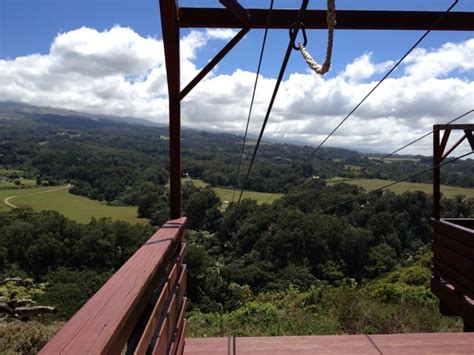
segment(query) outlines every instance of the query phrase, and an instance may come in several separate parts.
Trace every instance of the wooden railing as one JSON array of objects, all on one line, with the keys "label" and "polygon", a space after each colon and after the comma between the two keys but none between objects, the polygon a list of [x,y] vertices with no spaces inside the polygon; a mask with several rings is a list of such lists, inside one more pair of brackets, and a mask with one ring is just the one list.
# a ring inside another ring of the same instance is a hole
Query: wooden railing
[{"label": "wooden railing", "polygon": [[462,219],[442,219],[438,220],[433,220],[433,239],[432,243],[433,259],[433,276],[431,282],[431,288],[433,292],[440,300],[440,309],[443,314],[448,315],[457,315],[463,318],[465,330],[474,331],[474,228],[474,220]]},{"label": "wooden railing", "polygon": [[183,241],[186,219],[181,218],[168,222],[151,237],[104,285],[64,326],[48,344],[41,350],[40,354],[119,354],[125,351],[129,354],[183,354],[186,329],[185,311],[186,307],[186,266],[183,262],[187,248]]}]

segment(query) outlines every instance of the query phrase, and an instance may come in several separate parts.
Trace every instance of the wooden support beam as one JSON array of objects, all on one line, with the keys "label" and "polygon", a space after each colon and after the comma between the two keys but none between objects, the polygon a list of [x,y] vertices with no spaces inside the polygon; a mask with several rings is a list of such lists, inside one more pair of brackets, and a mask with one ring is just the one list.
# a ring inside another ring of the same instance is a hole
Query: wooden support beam
[{"label": "wooden support beam", "polygon": [[474,151],[474,138],[472,134],[472,131],[468,130],[465,130],[465,135],[470,145],[472,150]]},{"label": "wooden support beam", "polygon": [[463,135],[454,145],[443,154],[440,160],[440,162],[441,162],[446,159],[449,155],[450,154],[466,139],[466,135]]},{"label": "wooden support beam", "polygon": [[435,127],[433,131],[433,217],[436,221],[440,219],[440,167],[439,165],[441,161],[440,156],[441,158],[440,149],[440,130]]},{"label": "wooden support beam", "polygon": [[[445,12],[425,11],[377,11],[355,10],[338,10],[336,29],[367,30],[428,30]],[[216,8],[192,8],[184,7],[180,9],[179,26],[185,28],[242,28],[242,22],[226,9]],[[474,31],[474,12],[450,12],[445,14],[434,30],[469,31]],[[274,9],[269,26],[272,29],[289,29],[297,16],[298,10]],[[307,10],[305,16],[305,29],[327,29],[327,10]],[[249,27],[262,29],[267,27],[268,9],[248,9],[247,11],[250,16]]]},{"label": "wooden support beam", "polygon": [[181,200],[181,156],[180,152],[181,122],[180,89],[180,32],[178,22],[178,4],[177,0],[160,0],[160,9],[162,28],[165,57],[169,98],[169,119],[170,153],[170,218],[175,219],[181,217],[182,213]]},{"label": "wooden support beam", "polygon": [[[452,130],[467,130],[474,131],[474,124],[436,124],[435,126],[434,124],[434,129],[439,129],[441,130],[448,129],[448,128]],[[474,111],[473,109],[471,112]]]},{"label": "wooden support beam", "polygon": [[241,23],[242,26],[247,27],[250,25],[250,17],[247,11],[235,0],[219,0],[221,4],[225,6],[227,10],[231,12]]},{"label": "wooden support beam", "polygon": [[438,155],[439,153],[438,159],[440,162],[444,153],[446,146],[448,142],[451,131],[451,129],[446,129],[444,132],[441,142],[440,147],[439,145],[439,150]]},{"label": "wooden support beam", "polygon": [[185,96],[206,76],[225,56],[248,32],[249,30],[248,28],[244,28],[234,36],[230,42],[210,61],[182,91],[179,97],[181,101]]}]

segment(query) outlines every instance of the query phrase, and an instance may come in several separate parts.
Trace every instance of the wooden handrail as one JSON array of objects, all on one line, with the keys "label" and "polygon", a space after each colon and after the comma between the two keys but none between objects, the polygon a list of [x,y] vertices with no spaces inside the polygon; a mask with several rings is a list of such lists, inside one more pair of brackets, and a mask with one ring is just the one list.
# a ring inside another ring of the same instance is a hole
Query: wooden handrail
[{"label": "wooden handrail", "polygon": [[[153,347],[154,343],[161,340],[156,329],[147,328],[149,344],[143,345],[142,335],[137,333],[140,329],[140,324],[151,324],[161,329],[165,320],[168,328],[165,346],[168,350],[172,343],[181,338],[182,330],[176,330],[176,322],[186,323],[180,317],[184,314],[185,300],[186,269],[183,263],[185,246],[182,242],[187,218],[180,218],[166,223],[139,249],[61,329],[46,345],[39,354],[120,354],[133,334],[141,343],[141,347]],[[157,307],[161,313],[157,315],[146,310]],[[155,317],[152,322],[148,319],[151,315]],[[157,302],[164,303],[155,307]],[[169,302],[173,297],[174,303]]]},{"label": "wooden handrail", "polygon": [[458,315],[462,317],[464,322],[464,326],[466,330],[474,329],[474,304],[468,300],[474,299],[474,277],[472,272],[474,269],[474,231],[471,226],[474,226],[474,220],[470,219],[441,219],[439,220],[432,220],[433,228],[432,244],[433,258],[433,269],[432,267],[433,276],[431,282],[431,290],[440,300],[440,310],[442,314],[449,315]]}]

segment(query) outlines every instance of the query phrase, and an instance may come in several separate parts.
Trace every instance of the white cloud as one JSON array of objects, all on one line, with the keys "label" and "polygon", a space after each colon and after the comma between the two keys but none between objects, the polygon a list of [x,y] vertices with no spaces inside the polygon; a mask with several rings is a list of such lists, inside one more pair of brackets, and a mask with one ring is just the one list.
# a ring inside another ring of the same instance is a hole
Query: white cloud
[{"label": "white cloud", "polygon": [[[51,106],[95,113],[129,116],[167,123],[167,89],[162,40],[154,38],[145,38],[128,28],[117,26],[102,32],[85,27],[58,35],[53,41],[49,53],[45,55],[34,54],[9,60],[0,60],[0,100],[18,101],[41,106]],[[432,124],[446,122],[458,115],[473,108],[474,98],[474,83],[472,79],[474,70],[474,38],[460,43],[447,43],[436,49],[417,49],[402,66],[396,77],[388,78],[330,140],[327,145],[390,151],[431,129]],[[372,53],[365,53],[346,65],[344,70],[328,78],[309,73],[292,73],[282,84],[266,132],[266,137],[291,139],[318,144],[362,98],[393,63],[389,61],[378,63],[374,61]],[[231,73],[221,74],[217,71],[212,72],[183,101],[183,126],[243,133],[255,77],[253,73],[237,69]],[[181,74],[183,86],[200,70],[195,61],[211,40],[228,40],[236,34],[235,30],[190,31],[181,41]],[[276,79],[261,76],[255,102],[254,113],[250,128],[252,133],[258,134]],[[419,149],[410,151],[430,154],[430,140],[417,145]]]},{"label": "white cloud", "polygon": [[353,62],[346,65],[343,75],[349,82],[354,83],[359,82],[364,79],[370,79],[374,74],[386,72],[389,68],[393,66],[394,62],[392,61],[388,61],[381,63],[377,64],[373,63],[372,58],[372,52],[363,54],[361,57],[355,59]]}]

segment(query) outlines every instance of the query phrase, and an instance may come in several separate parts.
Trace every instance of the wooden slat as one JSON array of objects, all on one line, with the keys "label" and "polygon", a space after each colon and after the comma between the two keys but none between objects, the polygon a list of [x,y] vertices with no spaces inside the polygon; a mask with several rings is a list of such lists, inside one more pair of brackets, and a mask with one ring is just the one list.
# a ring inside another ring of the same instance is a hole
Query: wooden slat
[{"label": "wooden slat", "polygon": [[[451,268],[470,280],[470,285],[464,285],[470,288],[474,285],[474,260],[471,260],[444,247],[436,242],[432,242],[432,248],[434,255],[433,260],[436,262],[437,259],[445,264],[450,266]],[[474,290],[474,287],[471,289]]]},{"label": "wooden slat", "polygon": [[474,293],[472,287],[473,281],[467,278],[453,269],[447,264],[437,259],[433,259],[433,271],[434,275],[441,277],[449,283],[454,287],[456,291],[464,294],[471,298],[474,298]]},{"label": "wooden slat", "polygon": [[187,243],[183,243],[178,257],[179,259],[180,264],[183,264],[185,257],[187,254]]},{"label": "wooden slat", "polygon": [[460,242],[454,238],[452,238],[442,235],[436,234],[438,233],[433,233],[433,241],[438,244],[455,252],[471,260],[474,260],[474,248],[470,247]]},{"label": "wooden slat", "polygon": [[169,292],[171,293],[173,292],[176,285],[176,281],[178,276],[178,265],[176,264],[174,264],[171,270],[168,278]]},{"label": "wooden slat", "polygon": [[140,339],[134,354],[139,355],[145,353],[149,346],[154,333],[158,325],[158,322],[161,320],[164,307],[169,294],[168,283],[165,283],[154,307]]},{"label": "wooden slat", "polygon": [[76,313],[41,351],[41,354],[67,354],[98,353],[117,354],[122,351],[145,307],[149,302],[153,289],[157,285],[164,273],[167,264],[180,244],[185,227],[186,219],[182,218],[171,222],[175,223],[174,227],[160,229],[117,271],[95,295]]},{"label": "wooden slat", "polygon": [[474,248],[474,230],[455,224],[445,220],[441,220],[437,221],[432,219],[433,230],[436,234],[445,236],[449,238],[453,238],[461,243]]},{"label": "wooden slat", "polygon": [[186,293],[187,283],[187,265],[183,264],[182,269],[179,280],[178,281],[178,298],[181,299],[183,298]]},{"label": "wooden slat", "polygon": [[182,355],[184,352],[185,345],[187,332],[187,319],[184,319],[184,321],[181,332],[180,338],[178,344],[177,355]]},{"label": "wooden slat", "polygon": [[[162,316],[163,310],[166,302],[169,296],[171,297],[172,292],[178,292],[175,288],[181,281],[183,277],[182,274],[182,263],[186,254],[186,244],[182,242],[181,248],[167,279],[167,281],[163,286],[162,290],[145,327],[134,354],[143,354],[149,346],[154,333]],[[178,286],[179,293],[178,300],[183,297],[183,293]],[[179,275],[180,280],[176,281]],[[167,224],[168,227],[171,224]]]},{"label": "wooden slat", "polygon": [[432,277],[431,280],[431,289],[434,294],[441,300],[454,312],[458,314],[462,317],[464,321],[474,327],[474,306],[470,303],[463,297],[456,293],[445,285],[442,285],[439,279]]},{"label": "wooden slat", "polygon": [[172,343],[170,347],[170,354],[174,355],[175,353],[176,355],[179,343],[179,342],[183,332],[183,328],[185,317],[186,307],[187,303],[187,299],[185,298],[184,298],[181,303],[181,307],[179,312],[179,316],[177,322],[176,328],[176,332]]},{"label": "wooden slat", "polygon": [[160,332],[152,352],[153,355],[160,355],[167,354],[169,342],[169,321],[167,316],[164,320],[160,329]]},{"label": "wooden slat", "polygon": [[174,294],[169,305],[168,312],[168,321],[169,319],[168,326],[169,330],[168,335],[168,344],[170,344],[172,340],[172,338],[176,329],[176,325],[178,314],[177,307],[178,299],[177,301],[177,296],[178,295]]}]

